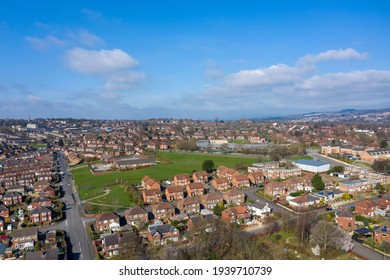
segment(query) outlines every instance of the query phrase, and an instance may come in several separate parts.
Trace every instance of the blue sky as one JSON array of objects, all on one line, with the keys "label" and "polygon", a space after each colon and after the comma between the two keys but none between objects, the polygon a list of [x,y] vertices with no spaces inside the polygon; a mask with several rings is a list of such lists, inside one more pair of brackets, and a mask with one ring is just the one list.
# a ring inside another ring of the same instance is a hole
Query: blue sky
[{"label": "blue sky", "polygon": [[142,119],[162,117],[205,119],[229,119],[300,113],[315,111],[330,111],[348,108],[364,109],[390,107],[390,4],[385,1],[202,1],[16,1],[0,3],[0,118],[61,117],[112,119]]}]

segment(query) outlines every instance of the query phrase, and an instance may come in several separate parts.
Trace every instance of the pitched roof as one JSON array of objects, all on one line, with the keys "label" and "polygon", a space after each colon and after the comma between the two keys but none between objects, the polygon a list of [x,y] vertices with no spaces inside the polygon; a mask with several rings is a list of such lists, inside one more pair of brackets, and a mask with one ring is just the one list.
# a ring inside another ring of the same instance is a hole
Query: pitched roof
[{"label": "pitched roof", "polygon": [[20,237],[33,235],[37,235],[38,233],[38,227],[31,227],[29,228],[24,228],[16,230],[11,234],[11,237],[15,238]]},{"label": "pitched roof", "polygon": [[199,183],[190,183],[189,185],[188,183],[188,188],[191,189],[202,189],[204,188],[203,184]]},{"label": "pitched roof", "polygon": [[158,204],[153,206],[153,207],[155,210],[170,209],[175,209],[173,208],[175,207],[170,204],[166,202],[161,202]]},{"label": "pitched roof", "polygon": [[109,212],[108,213],[104,213],[97,216],[96,218],[96,222],[99,221],[109,220],[114,219],[119,219],[119,218],[115,213]]},{"label": "pitched roof", "polygon": [[342,217],[349,218],[353,218],[354,216],[351,212],[345,209],[343,209],[337,212],[336,213],[336,217]]},{"label": "pitched roof", "polygon": [[132,215],[147,214],[148,212],[148,211],[141,207],[133,207],[135,208],[130,208],[130,209],[126,211],[126,215]]}]

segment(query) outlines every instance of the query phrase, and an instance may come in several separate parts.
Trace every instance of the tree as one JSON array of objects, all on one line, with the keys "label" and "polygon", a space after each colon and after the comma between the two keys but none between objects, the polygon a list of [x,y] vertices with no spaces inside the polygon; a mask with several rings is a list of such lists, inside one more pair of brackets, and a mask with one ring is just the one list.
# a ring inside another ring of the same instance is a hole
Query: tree
[{"label": "tree", "polygon": [[312,179],[312,184],[314,188],[318,191],[326,189],[325,188],[325,183],[323,181],[322,177],[318,173],[314,175]]},{"label": "tree", "polygon": [[214,207],[213,212],[214,214],[220,217],[221,217],[222,212],[224,209],[223,203],[222,205],[218,204]]},{"label": "tree", "polygon": [[374,162],[372,166],[373,170],[380,173],[385,173],[390,174],[390,160],[388,159],[384,160],[380,160],[374,161]]},{"label": "tree", "polygon": [[211,160],[205,160],[202,165],[202,170],[203,170],[209,173],[213,172],[215,168],[214,162]]},{"label": "tree", "polygon": [[220,148],[224,155],[225,154],[226,155],[228,153],[229,145],[226,143],[223,144],[222,145],[221,143]]},{"label": "tree", "polygon": [[380,143],[380,147],[383,149],[387,148],[388,146],[388,144],[386,140],[384,138]]},{"label": "tree", "polygon": [[323,220],[321,220],[314,226],[311,232],[311,236],[310,240],[314,245],[318,245],[322,248],[325,253],[328,248],[333,248],[340,249],[345,251],[349,251],[353,246],[351,238],[347,232],[332,224]]},{"label": "tree", "polygon": [[58,144],[61,148],[62,147],[64,146],[64,142],[62,138],[60,138]]}]

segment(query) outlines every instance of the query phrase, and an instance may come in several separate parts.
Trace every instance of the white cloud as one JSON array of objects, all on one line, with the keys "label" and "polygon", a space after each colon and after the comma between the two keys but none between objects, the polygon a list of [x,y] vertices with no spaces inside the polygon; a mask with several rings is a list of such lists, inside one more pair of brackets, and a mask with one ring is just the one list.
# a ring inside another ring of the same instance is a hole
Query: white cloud
[{"label": "white cloud", "polygon": [[354,59],[362,60],[367,58],[367,54],[363,53],[361,53],[351,48],[346,48],[348,49],[330,50],[313,55],[314,54],[310,54],[303,57],[298,60],[298,65],[301,64],[315,64],[319,62],[328,61],[342,61]]},{"label": "white cloud", "polygon": [[68,31],[68,36],[73,42],[78,43],[84,46],[91,47],[105,43],[104,42],[104,40],[96,35],[91,33],[88,31],[84,29],[79,29],[75,31]]},{"label": "white cloud", "polygon": [[276,64],[278,65],[273,65],[267,68],[263,68],[252,70],[242,70],[236,73],[229,75],[226,79],[226,83],[228,86],[241,87],[254,87],[269,86],[278,84],[282,84],[291,83],[295,81],[299,78],[299,74],[300,70],[298,68],[292,67],[282,64]]},{"label": "white cloud", "polygon": [[26,36],[25,39],[31,46],[32,47],[39,50],[45,50],[49,49],[53,47],[60,47],[65,45],[65,41],[62,40],[54,36],[48,35],[46,37],[42,38],[30,36]]},{"label": "white cloud", "polygon": [[69,66],[73,69],[80,72],[91,74],[109,74],[113,72],[118,70],[131,68],[135,67],[139,65],[138,61],[120,49],[106,50],[103,49],[98,51],[92,50],[88,50],[81,48],[73,48],[66,53],[66,59]]},{"label": "white cloud", "polygon": [[128,71],[130,72],[116,73],[110,76],[108,80],[104,86],[104,89],[108,91],[121,91],[130,90],[134,88],[138,84],[146,79],[146,75],[142,72],[138,71]]},{"label": "white cloud", "polygon": [[365,59],[367,55],[351,49],[331,50],[314,55],[309,55],[299,58],[295,66],[290,66],[283,64],[278,64],[263,68],[242,70],[228,75],[219,84],[209,87],[199,94],[193,94],[186,97],[194,100],[190,104],[201,104],[202,108],[231,110],[238,109],[254,110],[259,109],[270,112],[275,109],[292,111],[303,110],[308,111],[322,108],[363,107],[371,106],[378,108],[390,102],[390,71],[373,69],[368,70],[333,73],[317,73],[315,64],[324,61],[343,61],[351,59]]}]

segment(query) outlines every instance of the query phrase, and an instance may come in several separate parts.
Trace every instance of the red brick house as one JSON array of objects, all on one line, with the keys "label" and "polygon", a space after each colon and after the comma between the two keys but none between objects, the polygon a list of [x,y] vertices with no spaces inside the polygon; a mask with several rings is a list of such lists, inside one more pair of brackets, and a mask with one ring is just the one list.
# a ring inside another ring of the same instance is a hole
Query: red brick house
[{"label": "red brick house", "polygon": [[104,213],[97,216],[96,218],[95,227],[95,231],[98,232],[109,232],[117,230],[120,226],[120,218],[115,213],[109,212],[108,213]]},{"label": "red brick house", "polygon": [[36,227],[31,227],[29,228],[23,228],[15,231],[11,234],[11,238],[12,246],[13,250],[21,250],[34,249],[35,242],[38,240],[38,228]]},{"label": "red brick house", "polygon": [[204,187],[202,183],[191,183],[187,185],[186,188],[188,196],[200,196],[204,194]]},{"label": "red brick house", "polygon": [[201,204],[202,204],[204,208],[212,210],[216,207],[215,206],[221,203],[223,203],[223,200],[221,194],[216,192],[211,192],[207,194],[206,194],[201,197]]},{"label": "red brick house", "polygon": [[35,208],[30,212],[30,222],[33,223],[41,223],[48,222],[52,220],[52,214],[51,210],[46,207],[42,206]]},{"label": "red brick house", "polygon": [[245,197],[243,192],[239,190],[235,189],[232,189],[222,194],[223,199],[225,200],[227,204],[237,204],[237,205],[241,204],[245,202]]},{"label": "red brick house", "polygon": [[45,196],[51,198],[55,197],[55,191],[53,187],[51,186],[46,186],[48,187],[44,188],[42,192],[39,193],[43,196]]},{"label": "red brick house", "polygon": [[371,217],[375,216],[375,213],[377,209],[379,206],[379,204],[371,200],[366,199],[366,200],[360,202],[355,205],[355,212],[358,214],[367,216]]},{"label": "red brick house", "polygon": [[188,197],[179,201],[178,200],[177,206],[180,211],[181,214],[185,214],[189,215],[199,213],[200,211],[200,203],[198,198],[194,198],[190,196],[188,196]]},{"label": "red brick house", "polygon": [[168,241],[172,242],[176,242],[179,241],[179,230],[169,224],[154,224],[148,226],[148,240],[151,244],[155,246],[158,245],[165,245]]},{"label": "red brick house", "polygon": [[219,178],[216,178],[211,181],[211,186],[215,188],[217,191],[221,191],[228,190],[230,187],[230,183],[228,179],[223,177]]},{"label": "red brick house", "polygon": [[36,192],[41,193],[46,187],[50,186],[50,183],[48,181],[44,180],[40,180],[36,182],[35,182],[33,186],[34,192]]},{"label": "red brick house", "polygon": [[208,182],[208,178],[209,174],[205,171],[201,171],[199,172],[195,172],[192,174],[192,178],[195,183],[199,183],[204,184]]},{"label": "red brick house", "polygon": [[12,206],[17,205],[22,203],[22,196],[20,193],[16,192],[7,192],[3,197],[3,204],[7,206]]},{"label": "red brick house", "polygon": [[229,208],[222,211],[222,221],[226,222],[227,223],[236,223],[240,225],[248,225],[252,223],[252,216],[250,210],[245,206],[234,206],[236,207]]},{"label": "red brick house", "polygon": [[134,226],[138,227],[139,226],[142,224],[146,224],[149,220],[148,215],[148,211],[141,207],[133,207],[135,208],[131,208],[125,211],[125,218],[128,224]]},{"label": "red brick house", "polygon": [[143,199],[145,203],[150,204],[158,203],[162,201],[162,198],[160,190],[156,189],[147,189],[142,192]]},{"label": "red brick house", "polygon": [[179,174],[175,176],[174,177],[174,183],[175,185],[184,187],[188,184],[190,183],[190,179],[188,175],[186,174]]},{"label": "red brick house", "polygon": [[250,186],[250,182],[248,177],[249,176],[245,174],[233,176],[232,181],[232,183],[233,187],[237,188],[248,187]]},{"label": "red brick house", "polygon": [[5,206],[4,205],[0,205],[0,217],[5,218],[3,219],[9,218],[9,209]]},{"label": "red brick house", "polygon": [[31,203],[31,209],[32,209],[40,207],[51,207],[52,202],[50,198],[46,197],[37,197],[39,198],[34,198]]},{"label": "red brick house", "polygon": [[131,231],[128,232],[118,233],[117,233],[109,235],[103,237],[102,242],[103,247],[103,251],[106,256],[107,257],[111,257],[119,254],[120,251],[125,249],[128,244],[134,243],[138,243],[141,241],[139,237],[135,236],[137,235]]},{"label": "red brick house", "polygon": [[386,224],[381,226],[377,229],[374,232],[374,240],[377,245],[379,245],[383,242],[388,242],[390,245],[390,223],[388,223]]},{"label": "red brick house", "polygon": [[263,173],[264,172],[259,171],[255,171],[248,174],[248,179],[249,179],[251,184],[256,185],[260,184],[265,182],[266,179]]},{"label": "red brick house", "polygon": [[354,229],[355,227],[355,218],[353,214],[347,210],[343,209],[343,210],[336,212],[335,217],[336,222],[341,229],[347,230]]},{"label": "red brick house", "polygon": [[155,189],[160,190],[161,188],[160,184],[152,178],[151,178],[148,176],[144,176],[142,179],[141,184],[143,188],[148,189]]},{"label": "red brick house", "polygon": [[385,206],[387,211],[390,211],[390,194],[387,194],[383,196],[379,199],[379,204],[383,205],[384,206]]},{"label": "red brick house", "polygon": [[155,219],[161,220],[167,218],[167,219],[171,219],[175,214],[175,207],[172,205],[166,202],[162,202],[158,204],[153,206],[153,211],[154,219],[157,220]]},{"label": "red brick house", "polygon": [[227,168],[227,167],[222,166],[217,168],[217,176],[220,177],[224,177],[228,179],[230,183],[231,182],[232,182],[234,176],[240,175],[240,173],[236,170],[231,168]]},{"label": "red brick house", "polygon": [[168,201],[179,200],[183,199],[184,198],[184,194],[183,187],[181,186],[167,186],[165,190],[165,194]]}]

